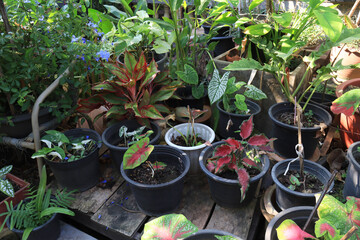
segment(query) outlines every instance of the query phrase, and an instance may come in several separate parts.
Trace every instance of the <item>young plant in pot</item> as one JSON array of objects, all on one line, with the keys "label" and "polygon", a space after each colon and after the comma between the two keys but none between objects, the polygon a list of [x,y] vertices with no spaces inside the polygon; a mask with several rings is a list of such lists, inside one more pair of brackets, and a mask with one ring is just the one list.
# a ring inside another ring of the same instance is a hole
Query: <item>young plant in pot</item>
[{"label": "young plant in pot", "polygon": [[[300,125],[306,159],[313,155],[317,145],[316,132],[321,129],[319,124],[308,127],[303,126],[304,113],[312,111],[314,118],[328,126],[331,122],[331,116],[324,110],[310,104],[309,103],[313,93],[318,85],[322,82],[331,78],[334,71],[342,69],[349,68],[349,66],[343,66],[340,61],[333,65],[329,64],[321,67],[316,71],[316,77],[310,82],[308,88],[305,80],[307,75],[316,66],[315,62],[323,56],[325,52],[329,50],[334,46],[360,38],[360,29],[350,29],[346,28],[336,10],[330,7],[320,6],[323,1],[311,0],[304,12],[289,13],[291,12],[277,13],[272,13],[270,22],[255,24],[245,28],[245,33],[249,36],[249,40],[256,44],[258,48],[262,49],[265,55],[272,60],[267,63],[261,63],[253,59],[243,59],[233,62],[224,69],[232,71],[250,70],[254,69],[271,73],[277,81],[288,102],[275,104],[269,110],[269,116],[274,123],[273,136],[278,139],[274,142],[274,148],[277,153],[285,157],[296,157],[296,153],[293,147],[298,143],[297,130],[297,125]],[[320,47],[318,51],[311,52],[310,55],[301,58],[307,67],[304,75],[298,85],[291,87],[289,83],[289,66],[292,59],[300,56],[301,51],[307,47],[308,43],[300,40],[300,35],[313,24],[319,24],[326,34],[326,39]],[[281,121],[280,117],[284,112],[293,115],[294,106],[296,106],[296,118],[291,124]],[[270,39],[265,35],[270,32],[272,28],[279,29],[279,33],[273,35]],[[313,90],[305,103],[301,104],[305,95],[312,88]],[[246,19],[238,19],[239,24],[243,24]],[[302,92],[301,93],[301,89],[306,89]]]},{"label": "young plant in pot", "polygon": [[143,137],[128,148],[124,155],[123,161],[121,165],[121,173],[123,177],[129,184],[139,208],[148,215],[155,216],[160,215],[174,211],[181,201],[184,178],[188,172],[190,167],[190,161],[187,155],[180,150],[167,146],[157,146],[149,145],[150,141],[148,137]]},{"label": "young plant in pot", "polygon": [[189,174],[194,175],[199,175],[200,171],[199,162],[198,160],[201,152],[206,146],[207,144],[211,144],[215,138],[215,132],[209,127],[203,124],[195,123],[195,119],[204,112],[200,110],[192,109],[188,105],[187,112],[187,116],[190,122],[181,124],[174,126],[166,132],[165,137],[165,142],[170,146],[176,148],[185,152],[190,160],[190,169]]},{"label": "young plant in pot", "polygon": [[211,195],[214,201],[221,206],[229,208],[239,207],[246,204],[254,198],[257,186],[260,180],[270,168],[270,162],[264,151],[272,151],[268,144],[274,139],[269,139],[265,136],[261,134],[251,136],[253,129],[253,117],[251,116],[248,120],[244,121],[240,127],[240,134],[241,140],[229,138],[221,142],[218,142],[204,149],[200,156],[200,165],[202,170],[207,176],[210,187]]},{"label": "young plant in pot", "polygon": [[[249,119],[252,114],[254,116],[260,112],[260,106],[256,103],[246,99],[259,100],[267,98],[264,92],[252,85],[247,84],[242,81],[236,82],[235,77],[229,78],[230,72],[226,72],[221,78],[217,69],[215,69],[208,88],[208,94],[211,105],[212,104],[216,103],[218,112],[213,114],[216,116],[214,125],[217,126],[217,131],[222,138],[226,138],[230,137],[239,139],[240,135],[235,132],[245,119]],[[243,86],[247,89],[241,93],[237,93]]]},{"label": "young plant in pot", "polygon": [[[28,189],[29,183],[28,183],[21,179],[9,173],[12,169],[12,165],[9,165],[4,167],[0,169],[0,212],[5,212],[6,208],[5,201],[9,203],[10,202],[12,202],[14,206],[15,205],[19,203],[20,201],[24,199],[28,191]],[[5,218],[6,217],[0,217],[0,225],[4,222]]]},{"label": "young plant in pot", "polygon": [[24,201],[20,201],[18,205],[14,206],[12,202],[8,203],[6,201],[7,212],[0,213],[0,217],[6,216],[5,221],[0,227],[0,231],[3,229],[6,222],[8,228],[14,232],[24,240],[28,239],[31,240],[42,239],[57,240],[60,234],[60,224],[58,214],[66,214],[74,217],[74,213],[68,209],[73,199],[70,195],[74,192],[60,191],[53,195],[50,189],[46,190],[46,183],[47,179],[45,166],[43,166],[40,179],[39,185],[37,189],[31,192],[29,196]]},{"label": "young plant in pot", "polygon": [[31,156],[34,158],[43,157],[53,172],[58,183],[62,186],[69,189],[74,190],[84,191],[94,186],[99,182],[100,174],[100,169],[98,156],[100,148],[102,144],[100,135],[95,130],[78,128],[76,129],[69,130],[63,133],[55,130],[46,131],[46,134],[41,139],[45,146]]},{"label": "young plant in pot", "polygon": [[169,99],[172,96],[176,89],[171,81],[165,72],[159,73],[153,59],[148,66],[144,54],[141,54],[138,60],[130,53],[127,50],[124,55],[124,64],[119,63],[115,64],[109,63],[104,63],[104,66],[114,74],[113,78],[105,81],[92,88],[98,92],[88,99],[81,99],[77,110],[84,113],[87,113],[104,105],[108,109],[103,113],[108,120],[114,124],[110,126],[103,132],[102,137],[103,142],[110,150],[113,161],[117,169],[120,169],[123,155],[127,147],[117,146],[121,140],[119,136],[119,129],[125,125],[129,131],[133,131],[142,126],[146,126],[154,132],[151,140],[153,144],[157,142],[160,136],[160,131],[158,126],[149,120],[163,119],[162,113],[169,113],[169,109],[159,102]]},{"label": "young plant in pot", "polygon": [[176,240],[180,239],[189,240],[241,240],[232,234],[219,230],[212,229],[200,230],[190,221],[182,214],[168,214],[156,218],[145,224],[144,232],[141,238],[143,240],[159,239],[160,240],[169,240],[167,239]]},{"label": "young plant in pot", "polygon": [[[317,215],[315,219],[307,229],[301,229],[305,223],[305,220],[310,216],[308,209],[303,216],[299,211],[297,214],[291,213],[298,207],[289,209],[283,213],[283,211],[271,221],[266,232],[266,239],[292,240],[315,239],[333,240],[336,239],[348,239],[352,240],[359,239],[360,235],[359,226],[360,215],[359,208],[360,199],[353,197],[347,197],[346,203],[342,203],[331,195],[325,195],[324,199],[321,202],[317,210]],[[275,230],[276,229],[277,237],[276,239]]]}]

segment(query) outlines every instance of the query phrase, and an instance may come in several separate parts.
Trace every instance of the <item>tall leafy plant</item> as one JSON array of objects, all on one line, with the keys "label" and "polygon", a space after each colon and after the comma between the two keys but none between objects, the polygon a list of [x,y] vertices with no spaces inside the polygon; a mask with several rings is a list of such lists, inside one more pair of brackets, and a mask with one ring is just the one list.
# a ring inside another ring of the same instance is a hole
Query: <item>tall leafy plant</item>
[{"label": "tall leafy plant", "polygon": [[69,206],[73,199],[70,195],[74,192],[69,192],[57,190],[56,194],[52,197],[52,193],[51,189],[46,189],[46,183],[47,179],[45,166],[42,167],[41,176],[38,188],[30,193],[30,196],[20,202],[17,206],[13,206],[12,202],[5,202],[7,208],[7,212],[1,213],[0,216],[6,216],[4,223],[0,227],[1,232],[7,220],[10,222],[10,229],[16,228],[16,229],[25,231],[24,232],[21,240],[26,240],[33,230],[33,229],[42,225],[48,221],[54,214],[59,213],[74,216],[74,212],[68,209]]},{"label": "tall leafy plant", "polygon": [[154,60],[147,64],[144,54],[142,53],[137,61],[130,52],[126,51],[123,64],[104,63],[104,66],[113,73],[114,77],[95,86],[92,88],[98,92],[89,98],[80,100],[77,110],[80,112],[87,113],[104,105],[108,110],[104,113],[107,118],[119,120],[126,119],[136,119],[140,122],[149,126],[149,119],[163,119],[161,112],[168,113],[168,109],[162,104],[157,103],[168,99],[172,96],[176,88],[167,76],[165,72],[159,74]]}]

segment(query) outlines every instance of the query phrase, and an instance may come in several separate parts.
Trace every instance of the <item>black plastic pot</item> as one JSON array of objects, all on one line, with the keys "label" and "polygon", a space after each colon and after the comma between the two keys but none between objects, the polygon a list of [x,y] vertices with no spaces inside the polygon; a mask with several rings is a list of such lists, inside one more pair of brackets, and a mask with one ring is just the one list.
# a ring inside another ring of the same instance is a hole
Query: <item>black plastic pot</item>
[{"label": "black plastic pot", "polygon": [[[237,139],[241,139],[240,134],[234,132],[239,130],[239,128],[243,121],[249,119],[251,115],[255,116],[260,113],[261,109],[259,105],[251,101],[247,100],[246,99],[246,103],[250,112],[249,114],[237,114],[226,112],[223,107],[223,103],[221,99],[217,104],[217,108],[219,111],[219,120],[217,130],[218,135],[223,139],[225,139],[231,137]],[[230,119],[232,119],[231,120],[233,124],[229,127],[228,132],[226,128]]]},{"label": "black plastic pot", "polygon": [[[309,206],[297,206],[299,207],[295,207],[287,209],[281,212],[274,217],[269,223],[266,229],[265,236],[265,240],[278,240],[276,230],[284,220],[289,219],[293,220],[301,229],[305,224],[310,214],[313,209],[313,207]],[[316,213],[306,230],[306,232],[314,236],[315,236],[314,231],[315,222],[319,219]]]},{"label": "black plastic pot", "polygon": [[[45,240],[43,239],[50,240],[57,240],[60,235],[60,227],[59,216],[58,214],[54,214],[46,223],[33,229],[28,238],[28,240]],[[21,240],[24,231],[22,230],[16,229],[14,228],[10,230],[13,231]],[[9,217],[6,223],[7,227],[10,228],[10,219]]]},{"label": "black plastic pot", "polygon": [[[284,174],[289,163],[293,159],[287,159],[282,161],[275,164],[272,169],[271,174],[272,179],[276,185],[276,201],[278,205],[282,210],[297,206],[314,206],[316,202],[315,195],[317,193],[303,193],[291,190],[279,182],[278,177]],[[325,168],[319,164],[308,160],[304,160],[304,171],[309,173],[315,176],[324,185],[326,185],[332,174]],[[291,163],[289,167],[290,170],[299,170],[300,166],[299,161],[294,161],[296,162]],[[333,187],[335,183],[332,183],[328,191],[329,192]]]},{"label": "black plastic pot", "polygon": [[[332,104],[332,103],[336,98],[336,96],[328,94],[324,94],[317,92],[315,92],[312,96],[310,102],[311,103],[318,106],[323,108],[331,114],[330,107]],[[307,100],[310,95],[309,91],[305,94],[305,97]]]},{"label": "black plastic pot", "polygon": [[184,238],[184,240],[216,240],[218,239],[214,236],[231,236],[236,239],[241,240],[243,240],[242,239],[230,233],[224,231],[211,229],[207,229],[203,230],[200,230],[197,232],[193,234],[188,237]]},{"label": "black plastic pot", "polygon": [[360,159],[360,152],[356,149],[360,146],[360,142],[353,142],[355,143],[351,144],[347,151],[347,157],[349,161],[349,163],[347,173],[347,177],[346,177],[343,191],[344,199],[348,196],[353,196],[359,198],[360,196],[360,165],[358,161],[355,159]]},{"label": "black plastic pot", "polygon": [[[213,42],[218,42],[214,50],[214,57],[215,57],[235,47],[235,44],[231,35],[229,35],[230,27],[222,27],[217,30],[217,35],[213,37],[212,37],[208,43],[209,44]],[[207,25],[202,25],[204,29],[204,32],[205,34],[209,34],[211,26]]]},{"label": "black plastic pot", "polygon": [[[271,136],[276,139],[274,142],[274,149],[276,153],[286,158],[290,158],[297,157],[295,147],[298,143],[298,130],[297,126],[288,125],[277,120],[277,116],[285,112],[293,112],[294,108],[292,104],[288,102],[284,102],[282,103],[278,103],[271,106],[268,111],[268,114],[273,123],[272,133]],[[306,128],[304,126],[301,130],[302,139],[302,143],[304,147],[304,154],[305,158],[311,158],[316,148],[318,143],[318,139],[316,137],[316,132],[320,130],[320,127],[310,127]],[[312,110],[315,118],[329,126],[332,121],[332,117],[327,111],[322,108],[312,104],[308,104],[305,110]]]},{"label": "black plastic pot", "polygon": [[[9,125],[7,121],[5,120],[0,121],[0,133],[2,134],[6,134],[6,136],[16,138],[22,138],[26,137],[32,132],[31,117],[31,113],[27,113],[25,114],[17,115],[12,117],[11,120],[13,122],[14,126]],[[54,118],[49,110],[49,108],[42,108],[44,109],[40,109],[38,119],[40,125],[42,124],[50,121]]]},{"label": "black plastic pot", "polygon": [[223,207],[228,208],[237,208],[248,204],[249,202],[254,200],[256,189],[261,178],[263,178],[269,169],[270,167],[270,161],[266,155],[262,157],[262,170],[257,176],[250,178],[249,188],[247,190],[245,199],[241,203],[241,195],[239,181],[220,177],[210,172],[206,167],[206,162],[208,158],[212,157],[215,148],[225,142],[217,142],[209,146],[204,149],[201,153],[199,158],[201,170],[206,174],[210,188],[211,195],[213,200],[218,204]]},{"label": "black plastic pot", "polygon": [[67,137],[71,137],[76,138],[83,136],[89,136],[89,139],[94,139],[97,143],[97,147],[88,155],[78,160],[70,162],[55,162],[45,159],[46,162],[50,167],[58,183],[63,187],[65,187],[69,190],[73,190],[84,191],[89,189],[98,184],[100,176],[100,170],[98,158],[99,156],[99,150],[102,145],[101,138],[99,134],[95,131],[90,129],[81,128],[77,128],[64,132]]},{"label": "black plastic pot", "polygon": [[129,184],[139,208],[146,214],[152,216],[157,216],[173,212],[179,205],[182,197],[182,193],[185,175],[188,173],[190,166],[190,161],[187,155],[182,151],[169,146],[160,146],[158,144],[150,155],[148,159],[151,163],[159,160],[169,166],[175,166],[180,170],[181,174],[176,178],[166,183],[152,185],[139,183],[130,179],[128,176],[133,170],[124,170],[121,163],[121,174],[127,183]]},{"label": "black plastic pot", "polygon": [[[120,166],[122,162],[124,154],[129,147],[119,147],[118,144],[120,143],[119,132],[120,127],[125,125],[128,129],[128,131],[133,131],[137,129],[142,126],[135,120],[124,120],[120,122],[110,126],[111,127],[106,128],[102,135],[102,140],[105,145],[109,148],[114,167],[118,171],[120,171]],[[150,144],[154,145],[158,143],[160,138],[161,132],[160,128],[156,123],[151,122],[151,130],[153,130],[153,134],[150,135]]]},{"label": "black plastic pot", "polygon": [[205,91],[204,96],[199,99],[194,98],[192,95],[192,86],[188,86],[177,88],[177,89],[174,94],[175,95],[181,99],[177,99],[171,98],[167,100],[166,101],[166,105],[173,108],[178,107],[185,107],[189,106],[191,108],[199,109],[203,109],[207,99],[207,92],[205,88]]}]

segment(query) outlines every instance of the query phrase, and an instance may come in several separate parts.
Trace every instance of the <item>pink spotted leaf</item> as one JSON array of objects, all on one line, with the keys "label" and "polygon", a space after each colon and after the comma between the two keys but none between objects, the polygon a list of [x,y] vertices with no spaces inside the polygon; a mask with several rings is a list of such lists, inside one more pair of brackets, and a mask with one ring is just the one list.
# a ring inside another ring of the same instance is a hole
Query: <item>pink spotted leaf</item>
[{"label": "pink spotted leaf", "polygon": [[247,139],[251,134],[253,130],[253,115],[251,115],[249,119],[245,121],[243,121],[240,127],[240,135],[243,140]]},{"label": "pink spotted leaf", "polygon": [[276,230],[277,232],[277,236],[279,240],[305,240],[305,238],[310,238],[315,239],[315,237],[302,230],[294,221],[290,219],[285,219]]},{"label": "pink spotted leaf", "polygon": [[149,145],[148,146],[150,139],[147,137],[138,141],[128,148],[124,155],[123,160],[123,168],[126,169],[132,169],[138,166],[147,160],[150,154],[153,150],[155,146]]}]

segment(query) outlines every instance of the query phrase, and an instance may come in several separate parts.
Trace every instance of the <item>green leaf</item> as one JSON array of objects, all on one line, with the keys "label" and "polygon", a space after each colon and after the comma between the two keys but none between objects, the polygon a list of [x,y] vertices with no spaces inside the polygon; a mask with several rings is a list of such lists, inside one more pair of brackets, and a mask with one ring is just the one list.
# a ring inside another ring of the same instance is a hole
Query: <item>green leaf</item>
[{"label": "green leaf", "polygon": [[140,165],[147,160],[150,154],[153,150],[155,146],[149,145],[148,145],[150,141],[148,137],[147,137],[138,141],[128,148],[124,155],[123,160],[123,168],[126,169],[133,169]]},{"label": "green leaf", "polygon": [[264,68],[260,63],[253,59],[248,59],[242,58],[241,60],[237,61],[235,61],[224,68],[224,70],[235,71],[254,70],[252,69],[259,70],[264,70]]},{"label": "green leaf", "polygon": [[6,195],[10,197],[14,197],[14,189],[11,183],[7,179],[3,180],[1,178],[0,183],[0,191],[4,193]]},{"label": "green leaf", "polygon": [[185,64],[184,69],[184,71],[176,71],[176,73],[180,79],[186,83],[190,84],[197,85],[199,80],[198,79],[198,75],[195,69],[189,65],[187,64]]},{"label": "green leaf", "polygon": [[205,89],[204,88],[204,84],[202,83],[198,86],[192,86],[192,96],[197,99],[199,99],[204,96]]},{"label": "green leaf", "polygon": [[150,105],[145,105],[147,106],[143,106],[140,110],[140,113],[142,118],[159,119],[163,119],[163,116],[161,114],[154,106]]},{"label": "green leaf", "polygon": [[177,11],[181,7],[183,0],[169,0],[169,3],[171,11],[173,12]]},{"label": "green leaf", "polygon": [[208,95],[210,102],[210,104],[212,104],[219,100],[223,95],[225,93],[229,78],[229,76],[230,72],[226,72],[220,79],[219,72],[217,69],[215,69],[213,75],[213,76],[208,86]]},{"label": "green leaf", "polygon": [[321,26],[325,33],[330,39],[332,42],[336,42],[340,36],[344,25],[340,17],[336,14],[327,11],[315,10],[314,9],[314,13],[318,21],[320,26]]},{"label": "green leaf", "polygon": [[261,23],[261,24],[252,25],[248,27],[245,28],[244,33],[245,34],[256,36],[262,36],[266,34],[271,30],[271,26],[270,25],[265,23]]},{"label": "green leaf", "polygon": [[296,176],[292,175],[290,175],[290,180],[291,184],[298,186],[300,186],[300,182],[298,178]]},{"label": "green leaf", "polygon": [[76,215],[74,213],[74,212],[68,209],[57,207],[51,207],[44,209],[40,214],[40,218],[47,216],[52,215],[56,213],[64,214],[72,216]]},{"label": "green leaf", "polygon": [[252,0],[250,5],[249,6],[249,12],[250,12],[256,7],[261,4],[264,0]]},{"label": "green leaf", "polygon": [[10,165],[6,166],[0,169],[0,177],[2,177],[8,173],[12,170],[13,165]]},{"label": "green leaf", "polygon": [[208,6],[210,2],[210,0],[199,0],[197,5],[196,3],[195,6],[196,15],[201,15]]},{"label": "green leaf", "polygon": [[249,89],[245,91],[244,94],[246,97],[251,99],[256,100],[266,99],[267,97],[265,93],[256,87],[252,85],[245,85],[245,88]]},{"label": "green leaf", "polygon": [[273,13],[272,16],[277,23],[286,28],[287,27],[291,24],[292,19],[292,15],[290,12],[286,12],[281,14]]},{"label": "green leaf", "polygon": [[34,159],[35,158],[42,157],[46,157],[46,155],[54,150],[53,148],[47,148],[45,147],[41,149],[34,153],[34,154],[30,157]]},{"label": "green leaf", "polygon": [[247,113],[248,109],[248,108],[245,102],[246,99],[245,96],[240,94],[236,94],[235,97],[235,101],[234,103],[236,107],[240,112],[241,113]]},{"label": "green leaf", "polygon": [[54,130],[50,130],[46,131],[47,136],[46,134],[42,139],[48,140],[54,143],[60,143],[58,142],[66,143],[70,143],[69,139],[66,137],[64,133]]}]

